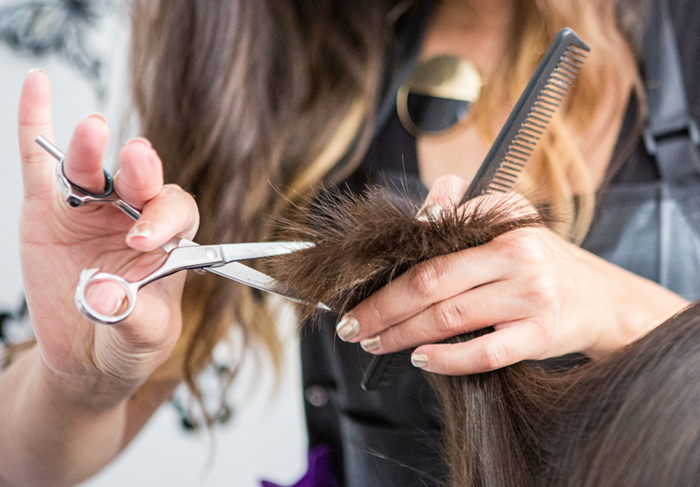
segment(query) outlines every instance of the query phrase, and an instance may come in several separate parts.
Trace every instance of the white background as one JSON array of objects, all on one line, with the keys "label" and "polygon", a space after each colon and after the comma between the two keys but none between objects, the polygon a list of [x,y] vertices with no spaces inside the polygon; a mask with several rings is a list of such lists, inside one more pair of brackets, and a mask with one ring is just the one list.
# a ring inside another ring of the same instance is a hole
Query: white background
[{"label": "white background", "polygon": [[[137,486],[226,486],[247,487],[258,486],[261,477],[283,484],[293,484],[306,470],[306,441],[304,429],[298,352],[292,319],[288,318],[279,325],[288,343],[286,361],[279,387],[275,389],[269,363],[246,362],[232,392],[236,407],[232,423],[217,429],[211,448],[206,437],[186,433],[180,428],[178,415],[170,404],[164,405],[125,452],[101,473],[82,485],[88,487]],[[36,58],[14,52],[0,41],[0,160],[0,222],[2,230],[0,241],[0,310],[15,310],[21,299],[21,280],[18,254],[17,229],[21,192],[20,169],[16,135],[16,111],[22,80],[30,68],[43,68],[52,80],[54,120],[57,145],[65,149],[74,125],[90,113],[101,112],[109,119],[113,135],[105,164],[109,167],[121,140],[117,140],[124,109],[128,106],[126,53],[128,30],[128,20],[109,17],[88,33],[86,45],[90,51],[102,53],[108,78],[108,98],[100,103],[90,83],[58,55]],[[17,3],[17,0],[0,0],[0,8]]]}]

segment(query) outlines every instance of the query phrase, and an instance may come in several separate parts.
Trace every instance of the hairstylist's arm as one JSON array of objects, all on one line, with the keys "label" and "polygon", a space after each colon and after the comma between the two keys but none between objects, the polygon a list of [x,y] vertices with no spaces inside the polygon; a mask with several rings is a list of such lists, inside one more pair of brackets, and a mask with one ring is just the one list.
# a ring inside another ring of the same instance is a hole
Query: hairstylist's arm
[{"label": "hairstylist's arm", "polygon": [[[134,279],[157,264],[157,256],[142,253],[153,250],[176,234],[192,238],[199,219],[193,199],[178,188],[163,186],[161,161],[146,141],[128,142],[120,152],[120,169],[115,182],[118,193],[132,205],[143,208],[143,216],[136,225],[120,211],[105,204],[70,210],[61,198],[54,176],[55,161],[33,141],[38,134],[53,140],[48,76],[35,70],[26,77],[19,104],[19,137],[24,192],[20,220],[20,249],[24,284],[31,319],[39,345],[22,355],[0,378],[0,486],[53,485],[73,485],[99,471],[127,444],[171,390],[174,384],[159,384],[142,387],[149,375],[167,359],[179,336],[181,321],[179,305],[185,273],[155,282],[139,293],[139,303],[131,318],[116,326],[95,325],[79,314],[72,299],[81,269],[96,267]],[[102,164],[108,133],[107,124],[99,117],[89,117],[78,124],[67,150],[66,173],[73,182],[97,192],[103,188]],[[88,298],[96,309],[109,314],[119,304],[120,291],[108,285],[97,288]]]},{"label": "hairstylist's arm", "polygon": [[[500,368],[523,360],[549,358],[573,352],[582,352],[594,356],[616,349],[638,338],[687,305],[685,300],[657,284],[619,268],[566,241],[548,229],[532,228],[507,233],[482,246],[433,259],[413,268],[348,312],[338,328],[339,337],[359,343],[367,350],[378,355],[418,346],[411,359],[415,365],[432,372],[453,375],[477,373]],[[458,201],[466,188],[466,182],[456,177],[445,177],[436,181],[426,201],[448,208]],[[494,332],[460,344],[437,344],[446,338],[489,326],[494,326]]]}]

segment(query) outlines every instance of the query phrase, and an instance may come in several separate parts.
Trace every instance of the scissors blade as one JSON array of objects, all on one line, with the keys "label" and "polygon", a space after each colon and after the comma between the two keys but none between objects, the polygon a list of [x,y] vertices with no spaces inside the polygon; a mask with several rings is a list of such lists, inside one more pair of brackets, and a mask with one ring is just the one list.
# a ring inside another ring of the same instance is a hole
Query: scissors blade
[{"label": "scissors blade", "polygon": [[224,261],[229,262],[252,259],[269,257],[287,254],[297,251],[310,248],[315,245],[311,242],[306,242],[284,241],[282,242],[262,242],[248,243],[222,244],[217,246]]},{"label": "scissors blade", "polygon": [[[296,302],[303,303],[309,303],[306,299],[289,287],[270,277],[263,273],[238,262],[232,262],[223,266],[203,268],[207,271],[221,276],[262,291],[277,295]],[[332,309],[322,303],[317,303],[316,307],[323,310],[330,311]]]}]

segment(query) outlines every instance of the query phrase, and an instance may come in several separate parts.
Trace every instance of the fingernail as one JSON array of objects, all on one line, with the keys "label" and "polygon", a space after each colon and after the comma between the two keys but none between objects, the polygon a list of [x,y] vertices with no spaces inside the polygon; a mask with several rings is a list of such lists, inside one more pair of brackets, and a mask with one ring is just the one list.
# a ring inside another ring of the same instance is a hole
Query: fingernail
[{"label": "fingernail", "polygon": [[33,68],[28,71],[28,75],[29,73],[40,72],[45,73],[45,71],[43,69],[39,68]]},{"label": "fingernail", "polygon": [[443,208],[439,204],[435,203],[430,203],[423,208],[417,215],[416,218],[420,221],[429,222],[433,222],[439,220],[442,216]]},{"label": "fingernail", "polygon": [[122,295],[116,300],[116,301],[114,306],[111,312],[110,312],[106,314],[110,316],[113,315],[117,315],[121,313],[125,310],[126,298],[126,296]]},{"label": "fingernail", "polygon": [[428,356],[422,353],[416,353],[414,352],[411,356],[411,362],[414,367],[421,368],[426,368],[428,365]]},{"label": "fingernail", "polygon": [[336,331],[339,337],[344,341],[348,341],[352,339],[358,335],[360,331],[359,323],[357,319],[351,316],[345,315],[336,326]]},{"label": "fingernail", "polygon": [[130,231],[127,236],[127,238],[141,237],[142,238],[149,238],[153,233],[153,224],[144,220],[143,222],[138,222]]},{"label": "fingernail", "polygon": [[368,338],[360,341],[360,345],[365,351],[370,352],[377,350],[380,346],[380,339],[379,335],[374,337]]},{"label": "fingernail", "polygon": [[95,118],[101,120],[105,123],[107,123],[107,120],[102,114],[98,113],[91,113],[93,114],[89,114],[86,118]]},{"label": "fingernail", "polygon": [[148,148],[152,148],[152,144],[147,139],[140,137],[136,137],[138,138],[133,138],[127,141],[125,145],[131,144],[131,143],[135,142],[139,142],[145,144]]}]

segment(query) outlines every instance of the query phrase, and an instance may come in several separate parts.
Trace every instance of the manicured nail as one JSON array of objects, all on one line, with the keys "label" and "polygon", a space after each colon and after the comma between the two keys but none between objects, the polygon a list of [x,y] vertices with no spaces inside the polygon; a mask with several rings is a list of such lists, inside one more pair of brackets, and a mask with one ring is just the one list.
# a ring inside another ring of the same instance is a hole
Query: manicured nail
[{"label": "manicured nail", "polygon": [[45,71],[43,69],[39,68],[33,68],[28,71],[28,73],[40,72],[45,73]]},{"label": "manicured nail", "polygon": [[153,224],[147,221],[139,222],[130,230],[127,236],[129,238],[139,237],[144,238],[149,238],[153,233]]},{"label": "manicured nail", "polygon": [[98,113],[93,113],[89,115],[85,118],[95,118],[101,120],[105,123],[107,123],[107,119],[102,114]]},{"label": "manicured nail", "polygon": [[419,221],[430,222],[434,222],[440,220],[442,217],[443,208],[439,204],[435,203],[430,203],[423,208],[417,215],[416,217]]},{"label": "manicured nail", "polygon": [[145,144],[148,148],[152,148],[152,144],[147,139],[140,137],[136,137],[138,138],[133,138],[127,141],[125,145],[131,144],[133,142],[137,142]]},{"label": "manicured nail", "polygon": [[416,353],[414,352],[411,356],[411,362],[414,367],[421,368],[426,368],[428,365],[428,356],[422,353]]},{"label": "manicured nail", "polygon": [[359,323],[357,319],[351,316],[345,315],[336,326],[336,331],[339,337],[344,341],[348,341],[352,339],[358,335],[360,331]]},{"label": "manicured nail", "polygon": [[371,352],[378,349],[380,346],[380,339],[379,335],[374,337],[368,338],[360,341],[360,344],[363,349],[368,352]]},{"label": "manicured nail", "polygon": [[107,315],[117,315],[125,311],[126,299],[127,298],[123,295],[117,299],[113,308],[111,312],[107,313]]}]

